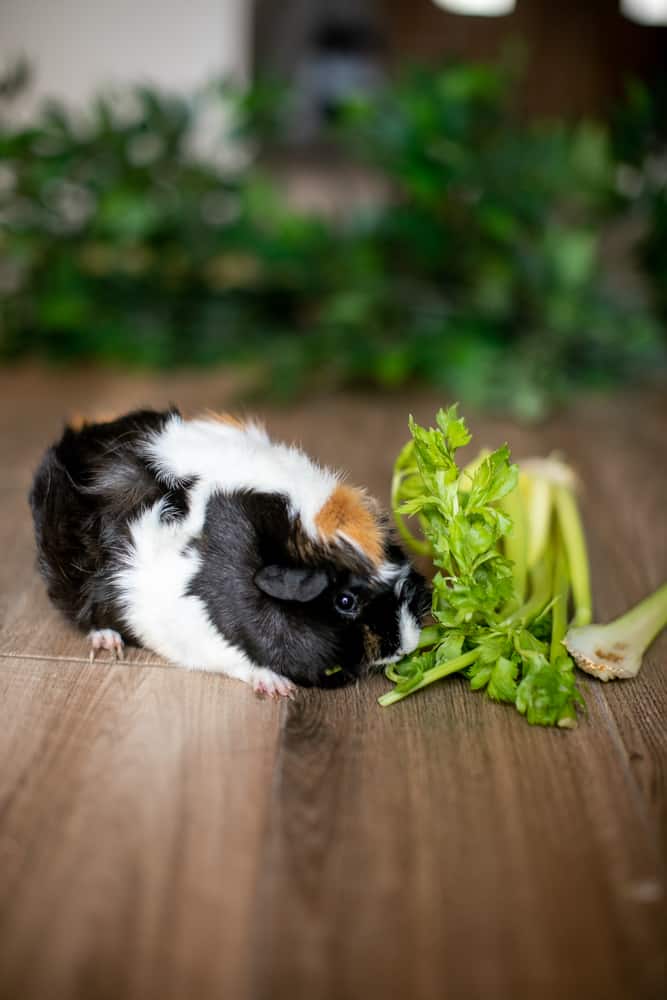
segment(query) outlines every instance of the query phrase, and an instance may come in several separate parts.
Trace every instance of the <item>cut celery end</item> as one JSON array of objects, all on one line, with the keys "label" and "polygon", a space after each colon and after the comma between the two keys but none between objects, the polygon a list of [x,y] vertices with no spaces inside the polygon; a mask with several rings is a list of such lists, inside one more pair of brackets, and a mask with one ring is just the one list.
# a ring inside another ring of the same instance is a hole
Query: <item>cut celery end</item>
[{"label": "cut celery end", "polygon": [[570,628],[563,643],[579,668],[603,681],[618,679],[629,679],[636,676],[641,668],[644,653],[659,633],[667,624],[667,583],[613,622],[605,624]]}]

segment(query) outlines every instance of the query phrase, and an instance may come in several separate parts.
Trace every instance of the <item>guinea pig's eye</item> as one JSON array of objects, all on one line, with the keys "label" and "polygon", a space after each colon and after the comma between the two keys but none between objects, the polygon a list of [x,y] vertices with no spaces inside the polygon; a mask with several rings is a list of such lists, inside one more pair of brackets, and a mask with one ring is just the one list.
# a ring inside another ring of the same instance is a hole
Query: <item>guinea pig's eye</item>
[{"label": "guinea pig's eye", "polygon": [[335,606],[337,610],[343,614],[349,615],[355,613],[358,607],[358,600],[355,594],[349,591],[342,591],[335,596]]}]

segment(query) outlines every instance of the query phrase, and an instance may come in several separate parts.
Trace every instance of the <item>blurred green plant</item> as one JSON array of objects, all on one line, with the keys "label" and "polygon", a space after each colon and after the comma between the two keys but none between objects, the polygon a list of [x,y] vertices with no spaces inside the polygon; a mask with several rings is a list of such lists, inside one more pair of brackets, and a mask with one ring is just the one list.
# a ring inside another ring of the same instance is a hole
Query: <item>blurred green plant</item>
[{"label": "blurred green plant", "polygon": [[35,123],[21,128],[0,117],[0,352],[6,359],[33,353],[55,359],[96,359],[158,365],[254,362],[275,392],[287,397],[306,383],[369,383],[391,387],[419,378],[476,404],[492,404],[533,418],[574,389],[611,384],[655,369],[665,357],[657,323],[639,303],[621,301],[605,283],[599,255],[599,232],[613,205],[615,168],[607,135],[602,125],[525,125],[511,112],[512,79],[505,71],[477,65],[451,65],[436,71],[415,70],[372,99],[350,103],[341,117],[337,139],[388,176],[396,195],[384,206],[337,223],[292,211],[270,181],[240,158],[225,166],[196,152],[204,137],[210,150],[224,147],[214,138],[232,130],[243,147],[280,131],[281,90],[266,85],[240,95],[220,85],[187,100],[140,88],[100,98],[81,116],[52,103]]},{"label": "blurred green plant", "polygon": [[419,317],[429,313],[430,334],[412,340],[411,368],[447,383],[468,400],[506,406],[509,397],[515,410],[527,417],[539,416],[549,402],[573,391],[627,380],[664,361],[664,342],[654,317],[640,302],[622,299],[608,283],[600,253],[600,233],[617,205],[614,194],[615,164],[607,130],[601,123],[524,123],[513,112],[514,81],[511,72],[482,65],[454,65],[439,71],[415,70],[377,99],[357,102],[348,109],[344,127],[350,142],[392,179],[397,197],[376,221],[375,236],[385,273],[394,281],[411,283],[415,318],[409,328],[421,331]]},{"label": "blurred green plant", "polygon": [[653,302],[663,321],[667,323],[667,75],[663,75],[649,87],[636,79],[628,83],[624,100],[614,118],[612,131],[617,172],[616,179],[619,196],[625,208],[637,218],[642,234],[637,247],[638,262],[649,284]]},{"label": "blurred green plant", "polygon": [[270,188],[259,177],[216,165],[195,155],[201,123],[210,121],[210,95],[189,101],[141,88],[98,99],[84,116],[68,114],[60,104],[49,104],[36,125],[25,128],[0,127],[0,203],[3,306],[1,315],[0,348],[5,358],[33,352],[57,359],[90,358],[160,365],[208,362],[245,356],[250,348],[274,332],[274,315],[287,316],[295,306],[293,286],[307,290],[309,278],[305,262],[327,238],[326,228],[315,220],[301,219],[284,210]]}]

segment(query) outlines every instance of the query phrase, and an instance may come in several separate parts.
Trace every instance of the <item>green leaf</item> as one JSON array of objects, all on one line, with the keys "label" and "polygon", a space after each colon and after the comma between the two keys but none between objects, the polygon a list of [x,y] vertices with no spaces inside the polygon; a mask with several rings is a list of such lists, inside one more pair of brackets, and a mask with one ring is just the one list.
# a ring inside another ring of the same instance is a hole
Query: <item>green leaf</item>
[{"label": "green leaf", "polygon": [[576,714],[576,706],[584,703],[576,687],[572,662],[566,654],[551,664],[544,654],[525,649],[522,654],[523,668],[523,676],[516,693],[516,706],[519,712],[525,715],[530,724],[545,725],[557,725],[561,720],[573,718]]},{"label": "green leaf", "polygon": [[500,499],[516,487],[518,480],[518,469],[516,465],[511,465],[509,459],[509,450],[507,445],[503,445],[484,459],[475,472],[473,477],[468,500],[469,507],[482,507]]},{"label": "green leaf", "polygon": [[483,690],[488,684],[492,674],[493,668],[488,664],[474,664],[469,670],[470,684],[471,690],[476,691]]},{"label": "green leaf", "polygon": [[501,656],[493,667],[487,688],[487,694],[492,700],[514,704],[517,693],[517,684],[516,680],[519,670],[518,665],[513,661]]},{"label": "green leaf", "polygon": [[439,429],[445,438],[452,454],[461,447],[467,446],[471,439],[471,435],[465,423],[464,419],[458,417],[458,404],[454,404],[448,410],[440,409],[436,416],[436,422]]},{"label": "green leaf", "polygon": [[453,630],[447,631],[435,650],[435,658],[437,663],[439,663],[454,659],[461,655],[465,638],[464,632]]}]

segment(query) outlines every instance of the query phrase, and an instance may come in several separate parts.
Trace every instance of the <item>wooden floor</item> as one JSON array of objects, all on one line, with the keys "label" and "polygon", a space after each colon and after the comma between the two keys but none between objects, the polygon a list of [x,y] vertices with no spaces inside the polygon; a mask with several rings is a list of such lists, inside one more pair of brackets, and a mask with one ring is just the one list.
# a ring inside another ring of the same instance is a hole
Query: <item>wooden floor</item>
[{"label": "wooden floor", "polygon": [[[132,653],[126,663],[86,662],[86,643],[49,607],[35,569],[26,493],[41,450],[75,409],[90,413],[175,401],[188,410],[226,404],[230,390],[220,376],[158,378],[28,372],[0,372],[0,995],[3,1000],[171,1000],[301,1000],[457,1000],[463,998],[644,1000],[664,995],[664,884],[661,873],[667,829],[667,634],[654,645],[638,680],[605,686],[582,676],[589,714],[575,732],[532,729],[515,712],[474,695],[457,677],[385,711],[375,701],[387,685],[383,678],[341,692],[306,692],[294,703],[263,702],[237,681],[170,668],[150,653]],[[517,457],[560,448],[580,470],[598,618],[612,617],[667,578],[667,401],[653,393],[616,402],[592,401],[536,430],[471,419],[478,445],[509,440]],[[391,460],[405,436],[408,411],[428,422],[440,399],[416,392],[398,398],[330,397],[267,415],[274,433],[298,440],[324,461],[348,467],[353,481],[366,484],[386,501]]]}]

